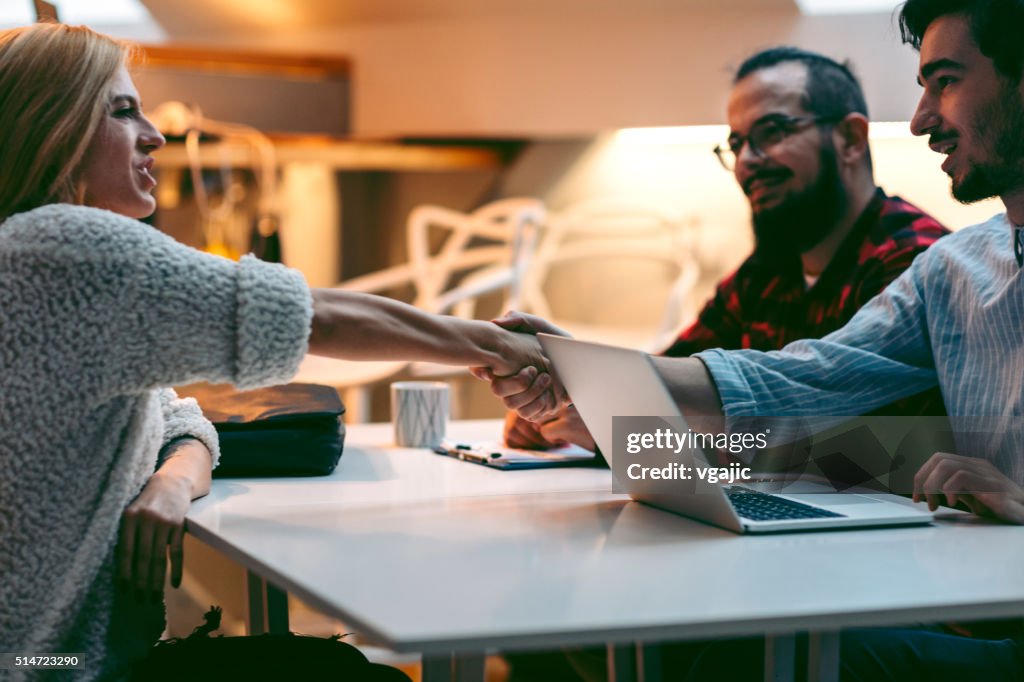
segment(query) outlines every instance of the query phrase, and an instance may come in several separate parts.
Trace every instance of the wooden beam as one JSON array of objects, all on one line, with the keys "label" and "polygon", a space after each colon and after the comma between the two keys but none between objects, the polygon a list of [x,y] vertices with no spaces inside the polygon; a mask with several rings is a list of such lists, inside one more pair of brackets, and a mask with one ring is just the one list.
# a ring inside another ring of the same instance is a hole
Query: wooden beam
[{"label": "wooden beam", "polygon": [[[325,163],[339,170],[426,171],[497,168],[502,166],[499,156],[491,150],[482,148],[409,145],[387,142],[368,142],[332,139],[327,137],[289,136],[271,136],[279,163],[302,161]],[[205,142],[199,147],[202,167],[216,169],[226,163],[232,167],[245,168],[259,163],[255,151],[247,144],[235,142]],[[188,159],[184,144],[172,143],[154,154],[158,168],[187,167]]]},{"label": "wooden beam", "polygon": [[323,78],[342,78],[349,76],[351,64],[348,59],[336,56],[237,51],[195,46],[160,46],[150,45],[141,47],[137,66],[144,68],[175,68],[204,71],[302,75]]}]

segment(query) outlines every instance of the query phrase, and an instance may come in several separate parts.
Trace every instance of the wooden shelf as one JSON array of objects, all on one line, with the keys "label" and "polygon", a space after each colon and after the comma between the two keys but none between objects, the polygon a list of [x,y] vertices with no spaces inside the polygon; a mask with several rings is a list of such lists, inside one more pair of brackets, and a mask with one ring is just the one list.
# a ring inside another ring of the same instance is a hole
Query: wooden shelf
[{"label": "wooden shelf", "polygon": [[[338,170],[435,171],[500,168],[501,161],[497,153],[488,149],[421,145],[408,145],[386,142],[366,142],[303,136],[271,136],[279,163],[300,162],[323,162]],[[201,143],[201,161],[204,168],[216,169],[226,163],[232,167],[251,167],[257,159],[254,150],[246,144],[231,142]],[[185,167],[189,164],[183,143],[171,143],[154,154],[157,168]]]},{"label": "wooden shelf", "polygon": [[160,45],[148,45],[139,47],[137,66],[143,68],[162,68],[204,70],[218,72],[232,71],[246,73],[271,73],[299,75],[322,78],[346,78],[350,75],[351,67],[349,60],[343,57],[319,55],[237,51],[216,49],[205,46]]}]

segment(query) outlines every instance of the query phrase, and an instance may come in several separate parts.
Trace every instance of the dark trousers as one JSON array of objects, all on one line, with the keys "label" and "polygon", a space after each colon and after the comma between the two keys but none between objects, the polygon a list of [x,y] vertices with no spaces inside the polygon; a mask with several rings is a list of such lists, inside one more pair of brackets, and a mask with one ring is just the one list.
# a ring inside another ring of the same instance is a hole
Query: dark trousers
[{"label": "dark trousers", "polygon": [[[1019,682],[1024,679],[1021,646],[1013,639],[977,639],[924,628],[871,628],[843,630],[840,636],[840,681],[845,682],[903,682],[917,680],[932,682],[964,682],[970,680],[983,680],[995,682]],[[759,638],[709,642],[693,659],[687,675],[669,673],[668,679],[684,679],[691,682],[710,680],[763,680],[764,639]]]},{"label": "dark trousers", "polygon": [[[972,638],[950,633],[940,625],[917,627],[848,629],[840,633],[840,681],[845,682],[971,682],[975,680],[990,682],[1024,682],[1024,648],[1017,639],[1005,636],[1010,631],[1017,635],[1017,630],[1003,627],[1003,623],[994,621],[990,638]],[[660,648],[665,681],[708,682],[761,682],[764,678],[764,639],[757,637],[729,640],[666,643]],[[603,682],[606,678],[607,661],[603,647],[568,650],[566,660],[571,662],[579,678],[588,682]],[[797,637],[797,662],[806,660],[806,637]],[[573,677],[547,677],[529,673],[514,680],[577,679]],[[798,668],[795,672],[797,682],[806,678],[806,671]],[[982,627],[986,623],[972,623]]]}]

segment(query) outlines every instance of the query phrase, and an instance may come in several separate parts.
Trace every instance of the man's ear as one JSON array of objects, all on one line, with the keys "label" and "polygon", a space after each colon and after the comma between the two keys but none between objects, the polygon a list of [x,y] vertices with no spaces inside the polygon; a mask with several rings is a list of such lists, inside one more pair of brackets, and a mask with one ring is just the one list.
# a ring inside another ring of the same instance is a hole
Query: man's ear
[{"label": "man's ear", "polygon": [[837,123],[834,129],[837,155],[842,162],[850,164],[858,162],[866,156],[869,150],[868,145],[868,132],[869,126],[868,119],[861,113],[850,113]]}]

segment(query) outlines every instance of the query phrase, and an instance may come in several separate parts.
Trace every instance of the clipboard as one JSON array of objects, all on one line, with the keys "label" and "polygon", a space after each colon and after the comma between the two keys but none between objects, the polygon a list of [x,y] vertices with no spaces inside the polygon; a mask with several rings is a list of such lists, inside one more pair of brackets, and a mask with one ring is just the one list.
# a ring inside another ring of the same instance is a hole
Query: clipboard
[{"label": "clipboard", "polygon": [[446,439],[433,451],[437,454],[451,457],[464,461],[498,470],[514,470],[580,466],[594,466],[600,462],[593,452],[575,445],[548,450],[531,450],[511,448],[497,442],[463,442]]}]

